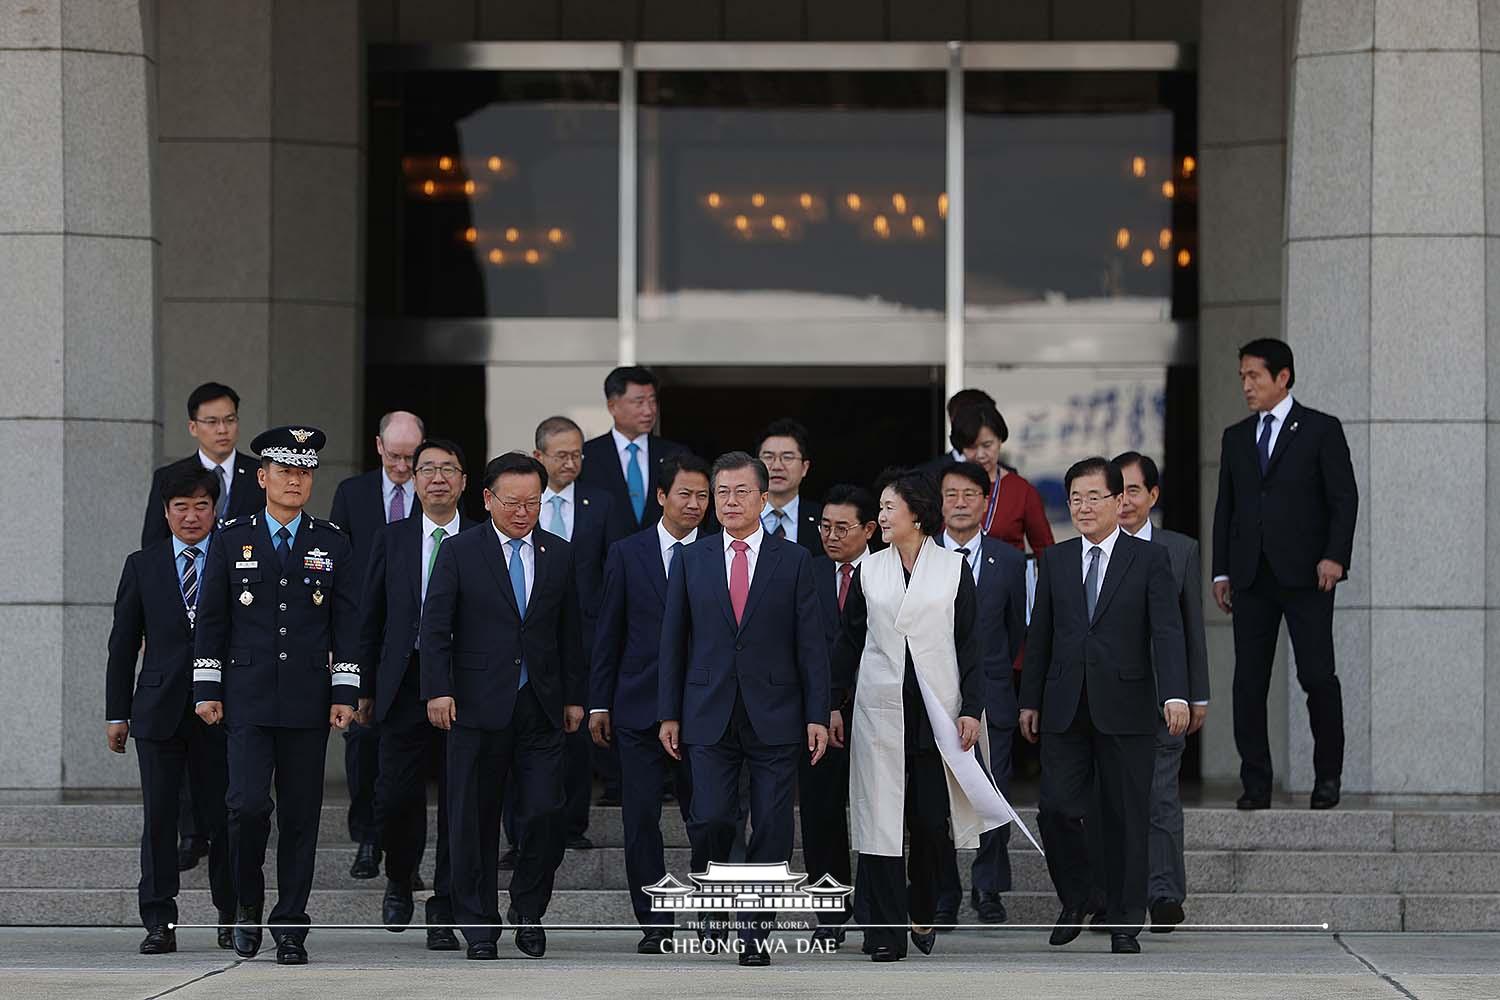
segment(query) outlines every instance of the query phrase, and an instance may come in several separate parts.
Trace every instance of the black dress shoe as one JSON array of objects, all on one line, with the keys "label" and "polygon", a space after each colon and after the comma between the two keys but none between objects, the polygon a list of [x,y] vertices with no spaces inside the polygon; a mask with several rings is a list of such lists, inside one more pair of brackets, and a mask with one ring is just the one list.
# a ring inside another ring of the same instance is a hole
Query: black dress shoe
[{"label": "black dress shoe", "polygon": [[262,916],[259,907],[240,906],[237,911],[235,924],[232,934],[234,950],[239,957],[248,959],[254,957],[261,947],[263,931],[261,924]]},{"label": "black dress shoe", "polygon": [[1339,804],[1341,785],[1340,778],[1316,780],[1310,799],[1310,808],[1316,810],[1331,809]]},{"label": "black dress shoe", "polygon": [[139,947],[140,954],[147,955],[155,955],[173,953],[177,951],[175,931],[165,925],[157,925],[149,928]]},{"label": "black dress shoe", "polygon": [[1247,791],[1236,800],[1236,808],[1242,811],[1265,810],[1271,807],[1270,794],[1255,794]]},{"label": "black dress shoe", "polygon": [[402,932],[412,919],[414,910],[414,902],[411,889],[409,884],[403,885],[394,880],[388,880],[382,906],[382,920],[387,930],[397,933]]},{"label": "black dress shoe", "polygon": [[1169,933],[1175,925],[1184,922],[1185,916],[1181,902],[1170,899],[1163,899],[1152,903],[1150,907],[1150,931],[1154,933]]},{"label": "black dress shoe", "polygon": [[672,933],[670,929],[662,928],[652,928],[646,930],[637,945],[636,950],[638,954],[649,955],[658,955],[667,953],[667,949],[663,946],[672,939]]},{"label": "black dress shoe", "polygon": [[218,947],[225,950],[233,950],[233,926],[236,921],[236,915],[232,911],[227,913],[222,912],[217,915],[218,925],[216,932],[216,942]]},{"label": "black dress shoe", "polygon": [[869,952],[872,961],[879,963],[890,963],[900,961],[902,956],[899,953],[897,949],[888,945],[881,945]]},{"label": "black dress shoe", "polygon": [[199,857],[195,851],[187,847],[180,846],[178,850],[177,859],[177,867],[179,872],[187,871],[196,867],[199,861]]},{"label": "black dress shoe", "polygon": [[460,949],[460,944],[454,931],[447,927],[429,927],[426,932],[426,950],[433,951],[456,951]]},{"label": "black dress shoe", "polygon": [[930,955],[934,948],[938,929],[934,926],[924,933],[919,933],[914,928],[909,931],[910,939],[917,949],[925,955]]},{"label": "black dress shoe", "polygon": [[546,936],[539,919],[522,916],[512,907],[507,910],[506,922],[516,927],[514,940],[517,949],[530,958],[542,958],[546,953]]},{"label": "black dress shoe", "polygon": [[573,850],[590,850],[594,848],[593,842],[586,836],[581,834],[567,836],[566,847]]},{"label": "black dress shoe", "polygon": [[466,957],[470,960],[495,960],[499,957],[496,943],[491,941],[478,941],[468,943]]},{"label": "black dress shoe", "polygon": [[411,888],[413,892],[420,892],[424,891],[428,888],[418,872],[413,871],[411,882]]},{"label": "black dress shoe", "polygon": [[363,842],[359,846],[350,868],[349,873],[352,878],[363,880],[373,879],[379,876],[380,849],[372,842]]},{"label": "black dress shoe", "polygon": [[498,862],[498,869],[502,871],[514,871],[518,857],[518,849],[513,846],[505,851],[501,856]]},{"label": "black dress shoe", "polygon": [[980,921],[987,924],[997,924],[1007,922],[1007,913],[999,892],[979,892],[974,894],[974,907]]},{"label": "black dress shoe", "polygon": [[308,961],[308,954],[303,944],[292,936],[288,935],[281,938],[277,943],[276,965],[306,965]]},{"label": "black dress shoe", "polygon": [[823,950],[827,950],[830,944],[833,948],[841,947],[845,941],[846,933],[843,927],[836,925],[821,925],[815,929],[811,939],[814,942],[824,942]]},{"label": "black dress shoe", "polygon": [[765,967],[771,964],[769,952],[758,948],[751,947],[738,955],[738,964],[742,967]]},{"label": "black dress shoe", "polygon": [[1053,946],[1063,946],[1073,941],[1079,936],[1085,913],[1081,910],[1064,908],[1060,913],[1049,938],[1049,944]]},{"label": "black dress shoe", "polygon": [[1124,933],[1112,933],[1111,938],[1111,952],[1115,954],[1139,954],[1141,949],[1139,944],[1134,936]]},{"label": "black dress shoe", "polygon": [[933,922],[933,930],[940,933],[948,933],[954,931],[957,921],[956,911],[939,909],[934,913]]}]

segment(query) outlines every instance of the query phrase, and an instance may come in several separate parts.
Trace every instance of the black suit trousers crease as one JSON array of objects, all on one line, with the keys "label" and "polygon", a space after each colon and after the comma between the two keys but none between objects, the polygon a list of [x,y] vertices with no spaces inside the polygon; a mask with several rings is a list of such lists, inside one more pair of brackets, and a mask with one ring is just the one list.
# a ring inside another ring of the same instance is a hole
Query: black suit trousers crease
[{"label": "black suit trousers crease", "polygon": [[[691,806],[691,779],[687,760],[676,761],[667,754],[659,742],[657,725],[646,729],[614,728],[614,745],[618,750],[623,794],[621,808],[626,872],[634,915],[640,925],[672,925],[675,916],[669,912],[652,912],[650,899],[643,887],[658,882],[666,873],[663,837],[660,826],[664,792],[673,789],[684,822],[688,822]],[[692,862],[692,872],[703,872],[702,859],[695,856]]]},{"label": "black suit trousers crease", "polygon": [[498,893],[498,865],[501,803],[507,787],[513,784],[519,837],[518,857],[509,888],[511,903],[522,918],[541,920],[551,900],[556,872],[565,852],[560,816],[563,804],[563,733],[549,719],[529,683],[518,694],[511,724],[500,730],[482,730],[456,726],[448,732],[448,801],[450,873],[454,920],[470,943],[499,940],[499,928],[474,925],[499,924]]},{"label": "black suit trousers crease", "polygon": [[448,818],[447,811],[446,734],[429,723],[419,692],[417,656],[413,653],[399,691],[379,729],[379,770],[375,791],[374,818],[384,850],[386,876],[396,884],[409,884],[418,869],[425,849],[427,824],[427,784],[429,775],[437,775],[438,792],[437,841],[433,893],[426,909],[433,922],[451,921]]}]

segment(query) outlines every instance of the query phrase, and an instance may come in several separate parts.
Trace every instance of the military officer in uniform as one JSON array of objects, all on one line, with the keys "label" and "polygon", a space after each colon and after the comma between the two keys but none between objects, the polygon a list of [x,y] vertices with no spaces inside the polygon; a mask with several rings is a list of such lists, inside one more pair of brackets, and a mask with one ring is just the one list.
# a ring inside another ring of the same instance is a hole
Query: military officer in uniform
[{"label": "military officer in uniform", "polygon": [[263,512],[225,522],[210,549],[197,611],[193,679],[197,715],[207,723],[225,725],[228,751],[228,838],[238,906],[233,942],[237,954],[248,959],[260,950],[265,889],[263,863],[270,830],[273,786],[278,830],[279,899],[268,917],[277,945],[277,964],[300,965],[308,961],[304,945],[324,785],[323,768],[330,725],[345,729],[355,714],[361,679],[357,658],[359,581],[347,570],[351,543],[337,526],[304,513],[325,435],[318,429],[292,426],[266,430],[251,443],[262,461],[257,477],[267,496]]}]

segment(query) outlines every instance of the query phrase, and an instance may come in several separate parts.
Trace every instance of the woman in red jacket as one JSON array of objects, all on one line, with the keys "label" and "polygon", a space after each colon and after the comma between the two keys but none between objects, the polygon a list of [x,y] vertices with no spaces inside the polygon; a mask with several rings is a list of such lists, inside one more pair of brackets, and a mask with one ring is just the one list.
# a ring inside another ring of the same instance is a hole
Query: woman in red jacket
[{"label": "woman in red jacket", "polygon": [[1008,436],[1008,428],[1002,415],[992,405],[978,404],[961,408],[954,416],[950,438],[952,444],[967,460],[978,464],[990,477],[993,483],[983,524],[984,533],[1009,543],[1023,553],[1029,549],[1036,554],[1055,543],[1039,492],[1014,469],[999,462],[999,453]]}]

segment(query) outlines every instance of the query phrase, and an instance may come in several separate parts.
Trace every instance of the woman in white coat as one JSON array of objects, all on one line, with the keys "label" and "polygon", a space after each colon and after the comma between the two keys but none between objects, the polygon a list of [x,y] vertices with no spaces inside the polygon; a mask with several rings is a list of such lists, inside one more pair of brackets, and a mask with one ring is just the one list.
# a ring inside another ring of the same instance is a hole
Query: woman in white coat
[{"label": "woman in white coat", "polygon": [[[843,717],[849,719],[851,843],[859,855],[858,889],[868,923],[864,949],[876,962],[894,962],[906,956],[906,935],[925,955],[931,952],[936,938],[933,922],[939,873],[950,835],[957,846],[977,846],[980,832],[1000,826],[1011,812],[974,756],[974,747],[987,741],[982,715],[986,684],[976,626],[976,586],[963,558],[932,541],[941,530],[941,501],[929,477],[909,470],[883,476],[878,521],[888,548],[866,557],[852,579],[833,662],[834,689],[852,691]],[[903,872],[903,832],[909,833],[910,854]]]}]

